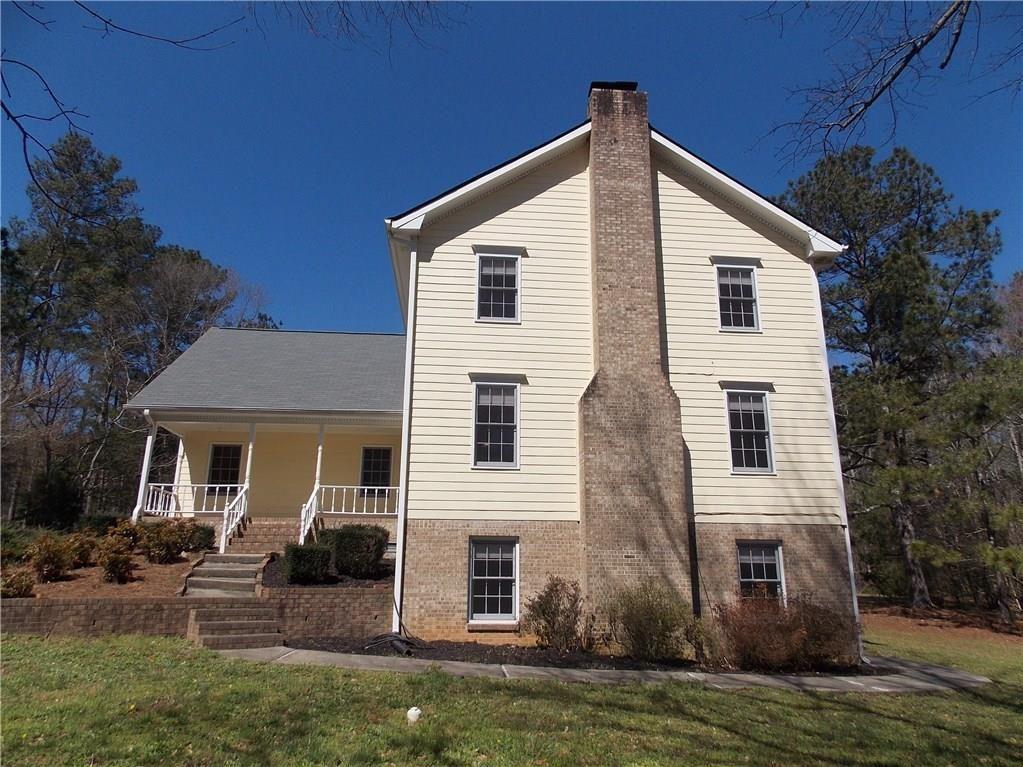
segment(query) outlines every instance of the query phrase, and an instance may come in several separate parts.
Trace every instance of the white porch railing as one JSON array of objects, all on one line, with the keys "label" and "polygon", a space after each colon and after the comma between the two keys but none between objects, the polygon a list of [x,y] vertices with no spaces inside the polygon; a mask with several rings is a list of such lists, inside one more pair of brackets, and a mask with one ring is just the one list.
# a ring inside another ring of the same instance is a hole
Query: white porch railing
[{"label": "white porch railing", "polygon": [[146,515],[173,516],[183,513],[210,513],[223,512],[235,501],[245,486],[236,484],[228,485],[193,484],[166,484],[152,483],[147,486],[141,511]]},{"label": "white porch railing", "polygon": [[299,543],[304,543],[318,516],[325,515],[361,515],[396,516],[399,487],[384,487],[321,485],[314,488],[309,498],[302,508]]},{"label": "white porch railing", "polygon": [[223,511],[223,521],[220,539],[219,552],[225,554],[228,542],[241,521],[247,516],[248,486],[246,483],[236,497]]}]

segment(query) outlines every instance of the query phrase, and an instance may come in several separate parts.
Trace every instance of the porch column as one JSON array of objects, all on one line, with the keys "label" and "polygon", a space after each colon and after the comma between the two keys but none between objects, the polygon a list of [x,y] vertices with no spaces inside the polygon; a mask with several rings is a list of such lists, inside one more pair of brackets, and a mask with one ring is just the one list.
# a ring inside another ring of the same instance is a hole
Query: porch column
[{"label": "porch column", "polygon": [[321,423],[318,430],[318,437],[315,470],[314,488],[318,489],[321,482],[321,473],[323,449],[325,430],[325,426]]},{"label": "porch column", "polygon": [[[132,513],[132,521],[137,522],[141,514],[145,500],[146,493],[151,464],[153,448],[158,427],[156,421],[151,421],[151,427],[148,435],[146,441],[136,505]],[[148,418],[148,410],[146,414]]]},{"label": "porch column", "polygon": [[245,478],[245,486],[250,487],[251,474],[253,459],[254,444],[256,427],[255,423],[249,423],[249,429],[248,444],[246,461]]}]

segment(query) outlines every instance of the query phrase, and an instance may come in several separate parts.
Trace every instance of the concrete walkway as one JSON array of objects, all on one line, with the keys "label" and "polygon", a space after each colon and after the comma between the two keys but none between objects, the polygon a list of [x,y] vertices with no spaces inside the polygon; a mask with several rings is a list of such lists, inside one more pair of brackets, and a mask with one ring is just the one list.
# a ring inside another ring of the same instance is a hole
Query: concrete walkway
[{"label": "concrete walkway", "polygon": [[898,693],[962,690],[990,683],[989,679],[950,668],[889,658],[872,657],[867,661],[883,673],[872,675],[843,676],[839,675],[774,675],[743,673],[721,673],[686,671],[646,671],[583,669],[489,664],[339,653],[280,647],[222,650],[220,654],[233,658],[289,665],[324,665],[357,670],[414,673],[435,669],[460,677],[484,677],[502,679],[527,679],[598,684],[657,683],[673,681],[695,683],[718,689],[732,689],[756,687],[819,692]]}]

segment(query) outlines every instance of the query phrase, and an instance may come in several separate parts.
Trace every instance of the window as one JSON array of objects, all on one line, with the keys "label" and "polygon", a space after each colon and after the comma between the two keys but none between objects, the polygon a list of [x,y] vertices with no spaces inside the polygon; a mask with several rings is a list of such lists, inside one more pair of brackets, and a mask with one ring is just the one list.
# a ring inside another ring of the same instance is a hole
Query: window
[{"label": "window", "polygon": [[517,458],[518,384],[476,383],[475,389],[473,466],[484,468],[517,468]]},{"label": "window", "polygon": [[481,254],[478,258],[477,319],[487,321],[517,322],[519,318],[519,271],[520,257],[507,255],[487,255]]},{"label": "window", "polygon": [[739,543],[737,547],[738,553],[740,594],[744,597],[784,597],[782,570],[781,547],[774,543]]},{"label": "window", "polygon": [[727,391],[727,402],[732,470],[739,473],[769,473],[773,471],[767,408],[767,394],[762,392]]},{"label": "window", "polygon": [[754,268],[750,267],[719,266],[717,270],[721,329],[730,330],[759,330]]},{"label": "window", "polygon": [[208,485],[239,485],[242,445],[214,444],[211,448],[208,476]]},{"label": "window", "polygon": [[517,619],[517,585],[518,571],[517,542],[513,540],[471,540],[470,545],[471,574],[470,579],[470,619],[476,621],[513,621]]},{"label": "window", "polygon": [[[363,447],[360,485],[364,488],[388,488],[391,484],[391,458],[392,452],[390,447]],[[370,489],[364,489],[360,491],[363,495],[375,495],[377,491]]]}]

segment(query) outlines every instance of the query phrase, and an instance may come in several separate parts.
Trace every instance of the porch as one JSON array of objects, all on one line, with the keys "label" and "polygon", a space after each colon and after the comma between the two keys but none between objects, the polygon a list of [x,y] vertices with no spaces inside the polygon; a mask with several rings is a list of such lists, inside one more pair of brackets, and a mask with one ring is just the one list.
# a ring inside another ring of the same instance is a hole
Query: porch
[{"label": "porch", "polygon": [[[400,418],[327,419],[316,422],[294,418],[276,421],[159,420],[150,414],[152,423],[143,461],[143,468],[133,521],[148,517],[198,517],[217,527],[219,552],[226,552],[234,539],[246,535],[252,540],[235,540],[232,551],[262,546],[267,552],[289,541],[304,542],[314,535],[314,529],[350,523],[373,523],[388,529],[393,543],[399,498],[398,457],[401,437]],[[153,445],[159,428],[178,436],[179,442],[173,482],[149,482]]]}]

